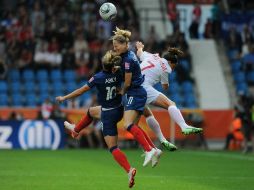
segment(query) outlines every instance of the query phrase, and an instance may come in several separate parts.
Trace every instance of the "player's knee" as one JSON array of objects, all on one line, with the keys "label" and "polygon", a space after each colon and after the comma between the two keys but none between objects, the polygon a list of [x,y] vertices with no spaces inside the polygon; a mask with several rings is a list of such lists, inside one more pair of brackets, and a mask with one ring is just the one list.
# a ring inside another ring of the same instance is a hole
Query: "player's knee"
[{"label": "player's knee", "polygon": [[169,103],[169,106],[176,106],[176,103],[173,101],[169,101],[168,105]]}]

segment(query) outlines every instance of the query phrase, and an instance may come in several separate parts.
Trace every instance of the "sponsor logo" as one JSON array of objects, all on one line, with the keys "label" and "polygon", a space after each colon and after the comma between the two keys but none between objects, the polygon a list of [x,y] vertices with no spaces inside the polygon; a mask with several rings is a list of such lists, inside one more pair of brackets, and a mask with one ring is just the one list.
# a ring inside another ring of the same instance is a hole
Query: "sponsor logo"
[{"label": "sponsor logo", "polygon": [[60,144],[61,136],[59,128],[55,121],[51,120],[43,121],[25,120],[22,124],[19,131],[18,137],[20,145],[22,149],[50,149],[54,150],[58,148]]}]

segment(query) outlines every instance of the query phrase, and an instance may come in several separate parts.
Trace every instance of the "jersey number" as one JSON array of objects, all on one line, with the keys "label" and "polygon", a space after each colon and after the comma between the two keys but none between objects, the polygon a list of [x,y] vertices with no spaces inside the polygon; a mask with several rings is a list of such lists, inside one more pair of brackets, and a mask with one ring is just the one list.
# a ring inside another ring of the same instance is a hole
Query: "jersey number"
[{"label": "jersey number", "polygon": [[132,104],[133,98],[131,95],[128,100],[127,104],[130,104],[128,105]]},{"label": "jersey number", "polygon": [[155,67],[155,66],[152,62],[148,61],[147,63],[149,64],[140,70],[143,71],[150,68]]},{"label": "jersey number", "polygon": [[106,87],[107,93],[106,100],[109,100],[115,97],[116,95],[116,87],[114,86],[112,87]]}]

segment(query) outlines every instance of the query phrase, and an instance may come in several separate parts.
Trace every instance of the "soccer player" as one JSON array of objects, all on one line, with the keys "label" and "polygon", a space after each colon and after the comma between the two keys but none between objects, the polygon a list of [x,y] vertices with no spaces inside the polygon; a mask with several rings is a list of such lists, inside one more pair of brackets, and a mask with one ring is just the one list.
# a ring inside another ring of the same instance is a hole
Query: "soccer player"
[{"label": "soccer player", "polygon": [[122,58],[112,53],[112,51],[108,51],[103,58],[102,61],[103,70],[95,75],[89,80],[87,84],[65,96],[60,96],[56,97],[57,101],[61,102],[68,99],[74,98],[90,90],[91,88],[96,87],[98,91],[98,101],[101,106],[101,119],[103,126],[103,130],[102,130],[104,137],[106,143],[115,160],[120,164],[128,174],[129,184],[130,189],[134,184],[134,178],[136,174],[136,169],[131,167],[125,155],[117,146],[117,124],[121,119],[123,115],[122,95],[118,93],[121,86],[122,80],[122,76],[120,70],[116,70],[115,66],[121,64]]},{"label": "soccer player", "polygon": [[[130,132],[143,148],[145,151],[145,160],[142,166],[146,166],[153,158],[159,158],[162,153],[162,151],[156,148],[148,135],[136,124],[144,110],[145,102],[146,104],[147,95],[146,90],[141,86],[144,81],[144,77],[141,73],[140,64],[134,52],[129,50],[129,40],[131,36],[131,32],[127,30],[122,30],[116,27],[116,31],[114,31],[114,35],[112,36],[113,46],[115,52],[122,57],[122,61],[121,70],[123,74],[124,82],[121,94],[126,96],[125,110],[123,118],[124,122],[124,127]],[[153,166],[153,160],[152,163]]]},{"label": "soccer player", "polygon": [[[162,58],[157,54],[153,54],[143,51],[144,46],[142,42],[136,42],[137,51],[137,55],[142,62],[140,66],[143,75],[145,75],[145,80],[142,86],[146,89],[147,93],[147,104],[151,104],[168,110],[169,114],[174,121],[179,125],[181,129],[183,134],[187,135],[195,133],[202,133],[203,129],[201,128],[197,128],[187,125],[179,109],[177,108],[175,103],[153,87],[156,83],[161,82],[163,89],[167,89],[169,85],[168,82],[168,76],[177,65],[178,61],[178,56],[183,54],[183,52],[176,48],[169,48],[167,53]],[[152,129],[155,125],[154,132],[159,136],[161,135],[156,132],[158,123],[154,118],[152,112],[147,108],[144,114],[145,114],[146,118],[150,119],[151,125],[149,125]]]}]

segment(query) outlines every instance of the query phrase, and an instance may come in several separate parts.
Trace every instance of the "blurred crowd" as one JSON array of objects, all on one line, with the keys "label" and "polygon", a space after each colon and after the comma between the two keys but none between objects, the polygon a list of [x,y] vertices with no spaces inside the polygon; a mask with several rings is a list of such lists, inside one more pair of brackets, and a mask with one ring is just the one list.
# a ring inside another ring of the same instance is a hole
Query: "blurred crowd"
[{"label": "blurred crowd", "polygon": [[53,68],[67,69],[65,68],[75,69],[81,77],[89,77],[91,74],[100,69],[100,59],[105,50],[111,48],[111,44],[108,40],[115,25],[129,29],[133,32],[139,28],[138,19],[135,18],[137,14],[134,8],[133,1],[129,0],[119,2],[116,4],[120,7],[117,19],[115,23],[102,21],[98,15],[99,5],[105,1],[83,0],[85,1],[73,1],[57,0],[53,1],[47,0],[44,1],[36,0],[27,1],[13,1],[11,4],[5,1],[1,11],[0,24],[0,65],[4,65],[1,69],[16,69],[23,70],[27,68],[37,69],[42,68],[50,69]]},{"label": "blurred crowd", "polygon": [[[129,0],[117,1],[118,11],[117,19],[113,22],[105,22],[100,18],[98,13],[99,7],[105,0],[95,0],[72,1],[58,0],[52,1],[48,0],[42,1],[38,0],[24,1],[15,1],[8,6],[8,1],[4,1],[6,5],[2,9],[0,20],[0,70],[16,69],[23,70],[28,68],[35,69],[45,68],[74,69],[79,77],[88,79],[94,72],[100,70],[100,59],[103,53],[108,49],[113,48],[109,39],[116,25],[120,28],[126,28],[132,32],[132,37],[131,48],[134,48],[134,42],[138,40],[143,40],[147,51],[161,53],[166,50],[168,46],[177,46],[186,52],[186,57],[191,61],[187,43],[184,34],[178,29],[174,32],[172,36],[168,36],[167,39],[160,39],[156,33],[156,29],[153,25],[146,40],[140,37],[138,13],[134,6],[133,0]],[[0,72],[3,73],[3,79],[6,72]]]}]

